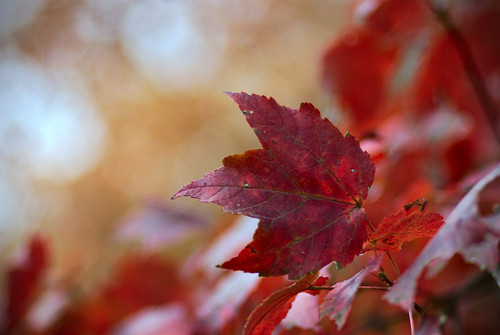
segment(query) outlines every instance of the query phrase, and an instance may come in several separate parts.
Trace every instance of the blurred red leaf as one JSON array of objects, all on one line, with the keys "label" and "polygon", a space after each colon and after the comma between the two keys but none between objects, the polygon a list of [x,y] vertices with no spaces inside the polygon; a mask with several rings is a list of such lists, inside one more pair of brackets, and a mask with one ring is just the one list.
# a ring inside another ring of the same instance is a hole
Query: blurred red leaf
[{"label": "blurred red leaf", "polygon": [[439,272],[449,259],[456,253],[460,253],[467,262],[475,264],[482,269],[490,271],[500,285],[500,274],[498,266],[499,258],[498,244],[500,240],[500,214],[496,213],[484,217],[480,215],[477,202],[481,191],[500,176],[500,165],[498,165],[479,181],[456,206],[445,221],[444,225],[429,242],[411,266],[399,279],[384,298],[391,303],[399,305],[407,311],[412,305],[416,289],[417,281],[425,268],[427,268],[427,277],[432,276]]},{"label": "blurred red leaf", "polygon": [[[290,308],[298,293],[309,290],[314,285],[323,285],[325,281],[324,277],[318,278],[318,273],[311,273],[289,286],[275,292],[262,302],[250,315],[245,326],[244,335],[270,335],[274,329],[286,316]],[[314,295],[319,291],[313,291]]]},{"label": "blurred red leaf", "polygon": [[[282,328],[289,329],[296,328],[305,329],[320,330],[319,323],[320,320],[319,315],[319,296],[305,293],[299,293],[293,303],[291,308],[284,319],[281,323]],[[320,286],[316,282],[315,285]]]},{"label": "blurred red leaf", "polygon": [[362,281],[369,273],[377,270],[382,260],[382,256],[378,256],[378,257],[370,259],[365,268],[360,271],[349,279],[335,284],[333,288],[326,296],[323,303],[320,307],[320,317],[322,318],[326,316],[335,321],[339,330],[342,328],[351,309],[354,297]]},{"label": "blurred red leaf", "polygon": [[500,176],[498,176],[484,187],[478,195],[477,203],[480,216],[484,217],[488,216],[500,214]]},{"label": "blurred red leaf", "polygon": [[139,240],[142,248],[146,251],[155,251],[161,248],[177,242],[188,236],[194,232],[198,231],[208,226],[208,220],[197,213],[176,208],[172,208],[162,201],[149,200],[140,208],[128,215],[117,230],[117,234],[120,239]]},{"label": "blurred red leaf", "polygon": [[472,104],[476,104],[476,99],[467,80],[458,54],[450,40],[445,35],[432,40],[432,44],[425,54],[423,61],[419,68],[412,88],[413,94],[413,98],[412,102],[416,110],[425,113],[434,111],[441,103],[452,100],[459,108],[470,109]]},{"label": "blurred red leaf", "polygon": [[20,256],[16,263],[11,266],[7,273],[6,293],[7,295],[7,305],[5,313],[7,331],[10,331],[17,327],[24,317],[40,291],[44,272],[47,268],[48,264],[47,246],[46,241],[38,235],[33,235],[24,247]]},{"label": "blurred red leaf", "polygon": [[193,334],[193,325],[191,320],[185,307],[180,304],[172,304],[150,308],[144,308],[129,316],[115,327],[111,333],[114,335],[162,335],[166,334],[173,335],[189,335]]},{"label": "blurred red leaf", "polygon": [[242,304],[246,301],[249,296],[256,288],[262,278],[249,274],[238,272],[232,272],[222,279],[208,296],[203,298],[197,310],[197,318],[199,323],[205,326],[204,332],[209,333],[221,333],[221,330],[225,325],[236,317]]},{"label": "blurred red leaf", "polygon": [[227,269],[257,272],[263,276],[288,274],[290,279],[297,279],[312,271],[316,271],[336,259],[342,266],[351,262],[354,256],[359,253],[366,238],[366,221],[362,206],[374,176],[374,167],[368,154],[360,149],[358,141],[350,135],[343,136],[329,120],[321,118],[319,111],[310,104],[305,103],[297,110],[278,105],[274,99],[242,93],[228,93],[237,103],[262,144],[263,149],[247,151],[243,154],[228,156],[223,161],[224,166],[181,188],[173,197],[188,196],[221,205],[225,211],[246,215],[261,219],[253,241],[236,257],[220,266]]},{"label": "blurred red leaf", "polygon": [[88,333],[107,334],[117,322],[147,306],[161,305],[180,299],[184,293],[173,266],[159,257],[135,255],[124,258],[118,265],[108,283],[91,295],[87,296],[85,300],[78,304],[74,304],[61,318],[56,327],[55,334],[84,334]]},{"label": "blurred red leaf", "polygon": [[421,322],[417,330],[416,335],[441,335],[442,333],[440,329],[441,324],[439,316],[433,315],[424,314],[422,318]]},{"label": "blurred red leaf", "polygon": [[394,45],[386,43],[377,35],[367,31],[353,29],[333,44],[326,53],[323,60],[323,79],[328,91],[338,95],[341,103],[351,111],[356,126],[363,129],[371,124],[380,117],[379,109],[385,98],[390,79],[395,69],[394,64],[397,54],[397,50]]},{"label": "blurred red leaf", "polygon": [[428,17],[428,11],[423,2],[419,0],[407,0],[403,1],[397,0],[363,0],[357,7],[357,13],[362,15],[364,29],[383,35],[383,38],[398,38],[396,39],[406,38],[416,30],[421,29],[425,19]]},{"label": "blurred red leaf", "polygon": [[434,213],[427,213],[426,208],[427,202],[424,200],[416,200],[412,203],[407,205],[396,214],[384,218],[376,230],[369,235],[368,239],[371,244],[365,248],[365,251],[375,249],[381,251],[399,251],[404,243],[417,238],[433,236],[439,229],[443,222],[443,218],[440,214]]}]

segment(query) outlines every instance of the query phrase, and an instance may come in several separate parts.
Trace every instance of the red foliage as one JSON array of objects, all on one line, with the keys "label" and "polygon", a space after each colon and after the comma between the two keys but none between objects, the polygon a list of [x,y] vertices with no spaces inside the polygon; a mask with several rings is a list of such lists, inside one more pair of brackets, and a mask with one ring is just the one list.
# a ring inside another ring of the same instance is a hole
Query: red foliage
[{"label": "red foliage", "polygon": [[[439,1],[357,0],[356,19],[326,51],[322,65],[324,85],[349,114],[348,127],[361,138],[361,143],[351,134],[344,135],[310,103],[303,103],[298,110],[279,105],[273,98],[242,93],[227,93],[235,100],[263,147],[224,158],[222,167],[181,188],[172,198],[187,196],[222,206],[224,211],[260,219],[252,241],[234,257],[243,246],[240,239],[253,231],[239,229],[251,223],[242,220],[234,229],[199,242],[184,263],[152,253],[174,246],[192,232],[211,228],[202,218],[157,204],[132,216],[119,230],[119,237],[139,237],[143,254],[124,257],[105,283],[95,284],[94,291],[76,295],[72,283],[56,285],[48,280],[46,242],[37,235],[28,242],[21,260],[7,268],[5,315],[0,331],[28,334],[235,334],[245,327],[245,334],[333,334],[344,325],[351,310],[348,332],[396,334],[410,330],[409,324],[399,322],[414,310],[417,334],[431,334],[462,325],[465,332],[499,333],[498,322],[499,287],[500,197],[500,97],[497,93],[500,84],[499,1],[475,1],[473,9],[468,1],[457,0],[444,9]],[[32,323],[41,295],[57,288],[68,302],[41,327]],[[311,305],[302,323],[283,321],[299,293],[315,294],[313,302],[297,307],[298,312]],[[219,267],[274,277],[261,279],[252,274],[208,271],[205,263],[233,257]],[[360,286],[386,292],[383,297],[389,304],[380,305],[380,296],[359,296],[360,303],[351,304]],[[355,256],[371,252],[376,255],[365,265]],[[319,271],[329,272],[331,287]],[[364,284],[372,273],[376,284]],[[281,274],[297,281],[288,284]],[[443,216],[431,211],[449,214],[443,223]],[[424,280],[440,274],[442,279]]]},{"label": "red foliage", "polygon": [[54,330],[54,334],[84,334],[89,332],[97,334],[107,334],[116,326],[119,321],[146,306],[159,306],[183,298],[183,287],[176,276],[174,267],[156,257],[138,255],[125,258],[118,265],[109,282],[98,290],[95,294],[80,302],[74,304],[62,317],[62,321],[57,324]]},{"label": "red foliage", "polygon": [[188,196],[223,206],[225,211],[252,216],[261,219],[253,241],[235,258],[221,265],[222,268],[258,273],[264,276],[289,274],[290,279],[297,279],[312,271],[316,271],[334,260],[343,265],[350,263],[355,255],[359,253],[366,238],[366,222],[363,211],[360,207],[366,198],[369,187],[373,181],[374,169],[368,154],[360,149],[358,141],[351,135],[344,136],[310,104],[302,104],[300,110],[294,110],[277,104],[273,99],[255,95],[228,93],[237,103],[262,144],[264,149],[247,151],[243,154],[226,157],[223,162],[225,166],[185,186],[172,197]]},{"label": "red foliage", "polygon": [[[323,277],[319,278],[317,273],[311,273],[300,280],[289,286],[273,293],[256,308],[249,317],[245,327],[244,335],[270,335],[275,328],[287,314],[293,302],[298,294],[309,290],[315,285],[319,285],[324,284],[325,280]],[[317,291],[312,291],[311,294],[317,294]]]},{"label": "red foliage", "polygon": [[[462,254],[465,260],[476,265],[480,268],[489,270],[500,286],[500,275],[498,266],[500,258],[498,247],[500,240],[500,213],[482,217],[479,213],[477,202],[480,192],[490,183],[495,181],[500,175],[500,165],[497,165],[494,169],[481,179],[456,206],[450,214],[442,228],[427,245],[412,265],[401,277],[385,297],[390,302],[401,306],[406,309],[410,308],[414,300],[417,281],[426,267],[428,276],[434,275],[441,270],[445,263],[456,253]],[[496,194],[500,194],[498,188]]]},{"label": "red foliage", "polygon": [[380,251],[399,251],[404,243],[413,240],[417,238],[433,236],[438,230],[443,222],[443,217],[436,213],[425,213],[426,209],[427,201],[417,200],[412,203],[405,206],[404,209],[395,214],[385,218],[380,224],[375,231],[370,234],[368,239],[372,245],[365,247],[365,251],[373,249]]},{"label": "red foliage", "polygon": [[380,116],[379,109],[383,102],[395,69],[394,65],[397,49],[394,45],[386,43],[370,32],[353,29],[342,37],[326,54],[324,59],[325,65],[324,75],[326,87],[339,96],[343,105],[351,110],[354,123],[364,130],[365,125],[372,125]]}]

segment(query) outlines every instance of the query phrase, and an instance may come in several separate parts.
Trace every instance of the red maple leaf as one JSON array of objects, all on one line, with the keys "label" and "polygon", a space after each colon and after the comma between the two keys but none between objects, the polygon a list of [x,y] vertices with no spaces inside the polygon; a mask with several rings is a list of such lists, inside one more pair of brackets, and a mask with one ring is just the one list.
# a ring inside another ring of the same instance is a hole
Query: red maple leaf
[{"label": "red maple leaf", "polygon": [[[285,318],[295,299],[299,293],[310,290],[313,285],[319,286],[322,285],[326,282],[327,278],[323,277],[318,277],[318,273],[310,273],[305,277],[289,286],[275,292],[262,302],[250,315],[245,326],[244,335],[267,335],[271,334],[275,327]],[[315,295],[319,293],[319,291],[311,291],[307,293]]]},{"label": "red maple leaf", "polygon": [[427,213],[426,208],[427,202],[424,200],[416,200],[412,203],[407,205],[397,213],[383,219],[377,228],[368,238],[371,244],[365,248],[365,251],[375,249],[381,251],[399,251],[404,243],[417,238],[433,236],[439,229],[443,222],[443,218],[440,214],[434,213]]},{"label": "red maple leaf", "polygon": [[364,211],[361,207],[374,177],[374,167],[368,154],[360,149],[359,142],[350,134],[343,135],[329,120],[321,118],[320,113],[313,105],[304,102],[298,110],[278,105],[274,99],[261,96],[242,93],[228,93],[237,103],[262,144],[263,149],[247,151],[243,154],[228,156],[223,161],[224,166],[181,188],[173,197],[188,196],[223,206],[224,211],[251,216],[261,220],[251,243],[236,257],[222,264],[222,268],[258,273],[263,276],[274,276],[288,274],[290,279],[299,279],[309,272],[316,271],[335,260],[342,266],[351,262],[354,256],[360,252],[367,235]]}]

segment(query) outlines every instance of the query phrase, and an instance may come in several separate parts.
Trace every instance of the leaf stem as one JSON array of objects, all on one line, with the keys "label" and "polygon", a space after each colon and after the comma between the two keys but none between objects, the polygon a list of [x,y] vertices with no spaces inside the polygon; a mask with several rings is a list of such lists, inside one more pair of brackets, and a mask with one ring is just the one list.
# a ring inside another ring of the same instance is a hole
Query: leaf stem
[{"label": "leaf stem", "polygon": [[408,314],[410,325],[410,329],[411,335],[414,335],[415,333],[414,318],[413,320],[412,310],[410,309],[408,310]]},{"label": "leaf stem", "polygon": [[499,119],[499,112],[497,109],[495,102],[489,93],[486,85],[468,42],[458,28],[454,23],[445,9],[437,6],[430,1],[429,2],[430,9],[434,14],[439,22],[442,24],[446,31],[450,40],[454,46],[464,67],[467,76],[490,125],[492,131],[498,142],[500,142]]},{"label": "leaf stem", "polygon": [[[381,271],[378,275],[378,276],[380,280],[386,282],[391,288],[394,284],[394,282],[393,282],[389,279],[388,279],[382,267],[380,267]],[[417,313],[418,312],[421,316],[424,312],[424,311],[422,307],[416,303],[414,301],[413,307]]]},{"label": "leaf stem", "polygon": [[[389,288],[387,287],[379,286],[361,285],[357,289],[371,290],[388,291]],[[308,289],[311,290],[331,290],[335,287],[331,286],[312,286]]]},{"label": "leaf stem", "polygon": [[311,290],[332,290],[333,288],[333,286],[312,286],[308,289]]},{"label": "leaf stem", "polygon": [[380,271],[378,275],[378,277],[381,281],[386,282],[389,286],[393,286],[394,284],[386,275],[384,270],[382,266],[380,266]]},{"label": "leaf stem", "polygon": [[386,254],[388,257],[398,277],[401,276],[401,273],[399,269],[392,256],[389,252],[386,252]]},{"label": "leaf stem", "polygon": [[388,287],[374,286],[366,286],[362,285],[358,287],[358,289],[373,290],[377,290],[388,291],[389,288]]}]

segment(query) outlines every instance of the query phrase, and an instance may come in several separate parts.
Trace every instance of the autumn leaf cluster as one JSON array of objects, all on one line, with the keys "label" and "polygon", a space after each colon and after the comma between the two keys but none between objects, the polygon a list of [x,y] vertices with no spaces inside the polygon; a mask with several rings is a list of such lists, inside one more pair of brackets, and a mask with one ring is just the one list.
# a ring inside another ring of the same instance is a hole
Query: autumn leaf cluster
[{"label": "autumn leaf cluster", "polygon": [[[150,204],[125,224],[120,236],[140,238],[141,251],[118,262],[111,278],[96,292],[75,298],[68,295],[68,283],[47,284],[48,244],[40,235],[29,240],[21,261],[9,267],[5,329],[10,333],[57,334],[238,334],[363,334],[449,334],[459,329],[465,333],[498,333],[498,311],[489,307],[500,302],[499,242],[500,238],[500,96],[498,92],[500,65],[500,5],[494,1],[479,1],[363,0],[353,4],[353,22],[325,50],[321,65],[324,87],[341,113],[336,126],[310,103],[304,103],[297,109],[289,108],[264,95],[228,92],[263,147],[223,158],[223,166],[182,187],[172,198],[189,197],[221,206],[224,212],[242,215],[224,231],[206,238],[207,242],[179,266],[155,254],[163,246],[199,233],[207,233],[209,224],[195,213],[185,213],[164,202]],[[53,310],[45,323],[36,313],[36,308]]]}]

